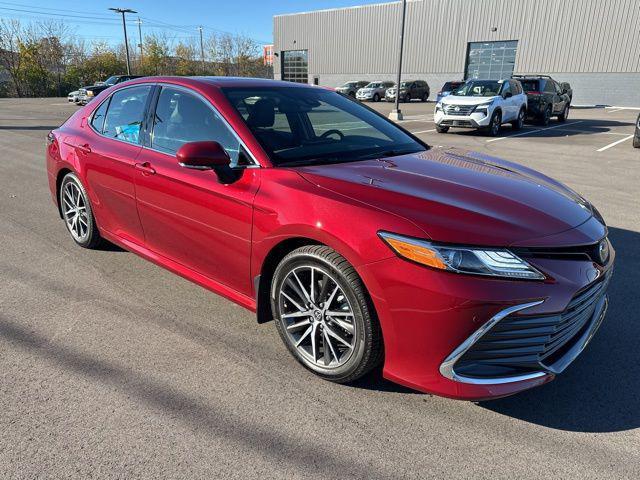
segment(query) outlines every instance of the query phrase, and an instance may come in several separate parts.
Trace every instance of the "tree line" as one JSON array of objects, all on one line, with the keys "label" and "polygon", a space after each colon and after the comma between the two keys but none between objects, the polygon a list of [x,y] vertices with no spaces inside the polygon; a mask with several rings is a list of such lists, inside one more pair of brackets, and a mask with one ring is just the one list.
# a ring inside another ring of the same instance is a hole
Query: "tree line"
[{"label": "tree line", "polygon": [[[0,19],[0,97],[32,97],[65,96],[68,92],[118,74],[126,74],[126,51],[124,43],[114,46],[102,41],[88,42],[73,34],[64,22],[52,21],[25,24],[17,20]],[[260,46],[252,39],[242,35],[212,33],[203,38],[204,63],[202,59],[200,42],[195,39],[176,39],[167,34],[154,32],[144,35],[141,48],[137,43],[129,46],[132,75],[202,75],[247,76],[273,78],[272,67],[263,65]]]}]

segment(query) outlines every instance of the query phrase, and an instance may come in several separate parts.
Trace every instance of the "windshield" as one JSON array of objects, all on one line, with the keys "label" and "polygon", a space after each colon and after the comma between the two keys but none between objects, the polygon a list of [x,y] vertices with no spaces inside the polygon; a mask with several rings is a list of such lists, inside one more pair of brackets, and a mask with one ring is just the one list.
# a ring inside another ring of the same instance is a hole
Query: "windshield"
[{"label": "windshield", "polygon": [[426,150],[428,146],[415,140],[392,123],[366,107],[331,91],[310,87],[284,87],[236,88],[222,88],[226,96],[242,117],[255,137],[267,153],[274,164],[281,166],[308,165],[327,163],[339,163],[407,154]]},{"label": "windshield", "polygon": [[343,88],[348,88],[355,87],[357,85],[356,82],[348,82],[342,85]]},{"label": "windshield", "polygon": [[116,76],[111,76],[103,83],[107,85],[112,85],[116,84],[118,77]]},{"label": "windshield", "polygon": [[480,81],[473,80],[475,81],[469,81],[454,91],[453,94],[457,96],[486,97],[495,96],[499,94],[502,86],[502,81],[490,81],[486,80]]},{"label": "windshield", "polygon": [[409,81],[404,81],[402,82],[401,83],[401,88],[406,88],[410,86],[413,82]]},{"label": "windshield", "polygon": [[382,86],[382,84],[378,82],[372,82],[374,83],[370,83],[364,88],[378,88]]}]

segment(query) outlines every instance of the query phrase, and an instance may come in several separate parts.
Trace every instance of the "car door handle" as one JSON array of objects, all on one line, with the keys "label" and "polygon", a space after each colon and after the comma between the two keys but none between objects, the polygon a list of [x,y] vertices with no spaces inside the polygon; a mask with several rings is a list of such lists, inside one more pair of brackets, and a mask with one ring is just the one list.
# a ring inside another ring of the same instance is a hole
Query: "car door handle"
[{"label": "car door handle", "polygon": [[89,144],[86,143],[81,145],[76,145],[76,148],[80,151],[84,153],[91,153],[91,148],[90,148]]},{"label": "car door handle", "polygon": [[151,167],[149,162],[146,162],[142,163],[135,163],[134,166],[135,169],[141,171],[143,174],[148,175],[152,175],[156,173],[155,169]]}]

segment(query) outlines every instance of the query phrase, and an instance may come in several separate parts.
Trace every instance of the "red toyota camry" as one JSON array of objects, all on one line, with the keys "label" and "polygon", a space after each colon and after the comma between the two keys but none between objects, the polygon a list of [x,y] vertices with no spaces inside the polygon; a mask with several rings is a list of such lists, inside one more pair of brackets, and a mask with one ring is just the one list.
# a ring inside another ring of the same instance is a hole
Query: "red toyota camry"
[{"label": "red toyota camry", "polygon": [[351,382],[382,363],[385,378],[418,390],[461,399],[483,399],[508,395],[545,383],[564,370],[587,345],[603,320],[614,257],[603,218],[591,204],[567,187],[524,166],[458,149],[433,149],[414,136],[358,102],[322,88],[259,79],[154,77],[138,79],[107,89],[48,136],[47,163],[51,193],[73,241],[88,249],[107,239],[256,312],[259,322],[273,319],[284,344],[302,365],[330,381]]}]

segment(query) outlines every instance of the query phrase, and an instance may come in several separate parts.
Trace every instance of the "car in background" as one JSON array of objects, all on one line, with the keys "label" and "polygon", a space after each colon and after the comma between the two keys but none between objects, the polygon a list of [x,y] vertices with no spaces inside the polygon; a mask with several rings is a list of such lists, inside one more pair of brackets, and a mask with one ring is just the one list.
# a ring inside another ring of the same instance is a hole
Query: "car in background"
[{"label": "car in background", "polygon": [[385,93],[387,89],[392,87],[396,84],[391,81],[373,81],[368,84],[364,87],[359,89],[356,93],[356,99],[363,101],[370,101],[377,102],[385,97]]},{"label": "car in background", "polygon": [[528,101],[527,117],[532,119],[544,126],[548,125],[552,117],[556,116],[559,122],[563,122],[568,118],[571,100],[566,90],[563,90],[557,82],[549,76],[545,75],[514,75],[512,78],[519,80],[526,94]]},{"label": "car in background", "polygon": [[130,75],[113,75],[103,82],[98,82],[91,86],[81,88],[79,96],[79,104],[86,105],[101,92],[114,85],[136,78],[140,78],[142,76]]},{"label": "car in background", "polygon": [[78,98],[80,94],[79,90],[77,90],[69,93],[67,97],[68,101],[69,102],[73,102],[73,103],[77,102]]},{"label": "car in background", "polygon": [[[428,100],[430,93],[430,89],[428,83],[422,80],[408,80],[406,81],[402,81],[400,87],[400,95],[399,97],[401,102],[408,102],[414,99],[419,99],[424,102]],[[395,101],[397,87],[394,86],[387,89],[385,93],[385,100],[389,102]]]},{"label": "car in background", "polygon": [[569,97],[570,102],[572,102],[573,91],[571,86],[569,82],[560,82],[559,84],[562,91],[566,92],[566,93]]},{"label": "car in background", "polygon": [[636,123],[635,130],[633,140],[633,147],[638,148],[640,148],[640,113],[637,118]]},{"label": "car in background", "polygon": [[436,103],[439,102],[443,98],[449,95],[453,91],[461,86],[466,82],[462,81],[447,81],[443,86],[437,94],[436,99]]},{"label": "car in background", "polygon": [[370,81],[350,81],[345,83],[339,87],[335,88],[335,91],[342,94],[352,97],[355,97],[358,90],[368,85]]},{"label": "car in background", "polygon": [[[432,148],[380,114],[340,94],[317,87],[263,79],[211,77],[152,77],[114,86],[47,135],[46,156],[48,184],[57,212],[72,241],[83,248],[98,248],[104,238],[255,312],[257,321],[272,320],[286,348],[299,363],[322,378],[339,383],[353,382],[381,364],[383,377],[415,389],[461,399],[476,400],[502,397],[550,382],[577,358],[602,324],[607,307],[607,289],[616,259],[603,218],[587,200],[563,184],[520,164],[461,149]],[[88,258],[65,251],[63,260],[72,275]],[[582,364],[582,382],[596,382]]]},{"label": "car in background", "polygon": [[479,129],[488,133],[494,137],[498,134],[502,124],[511,123],[514,129],[519,129],[523,126],[527,110],[527,98],[519,81],[512,79],[504,79],[502,80],[470,80],[436,104],[434,117],[437,133],[446,133],[450,127],[455,127]]}]

